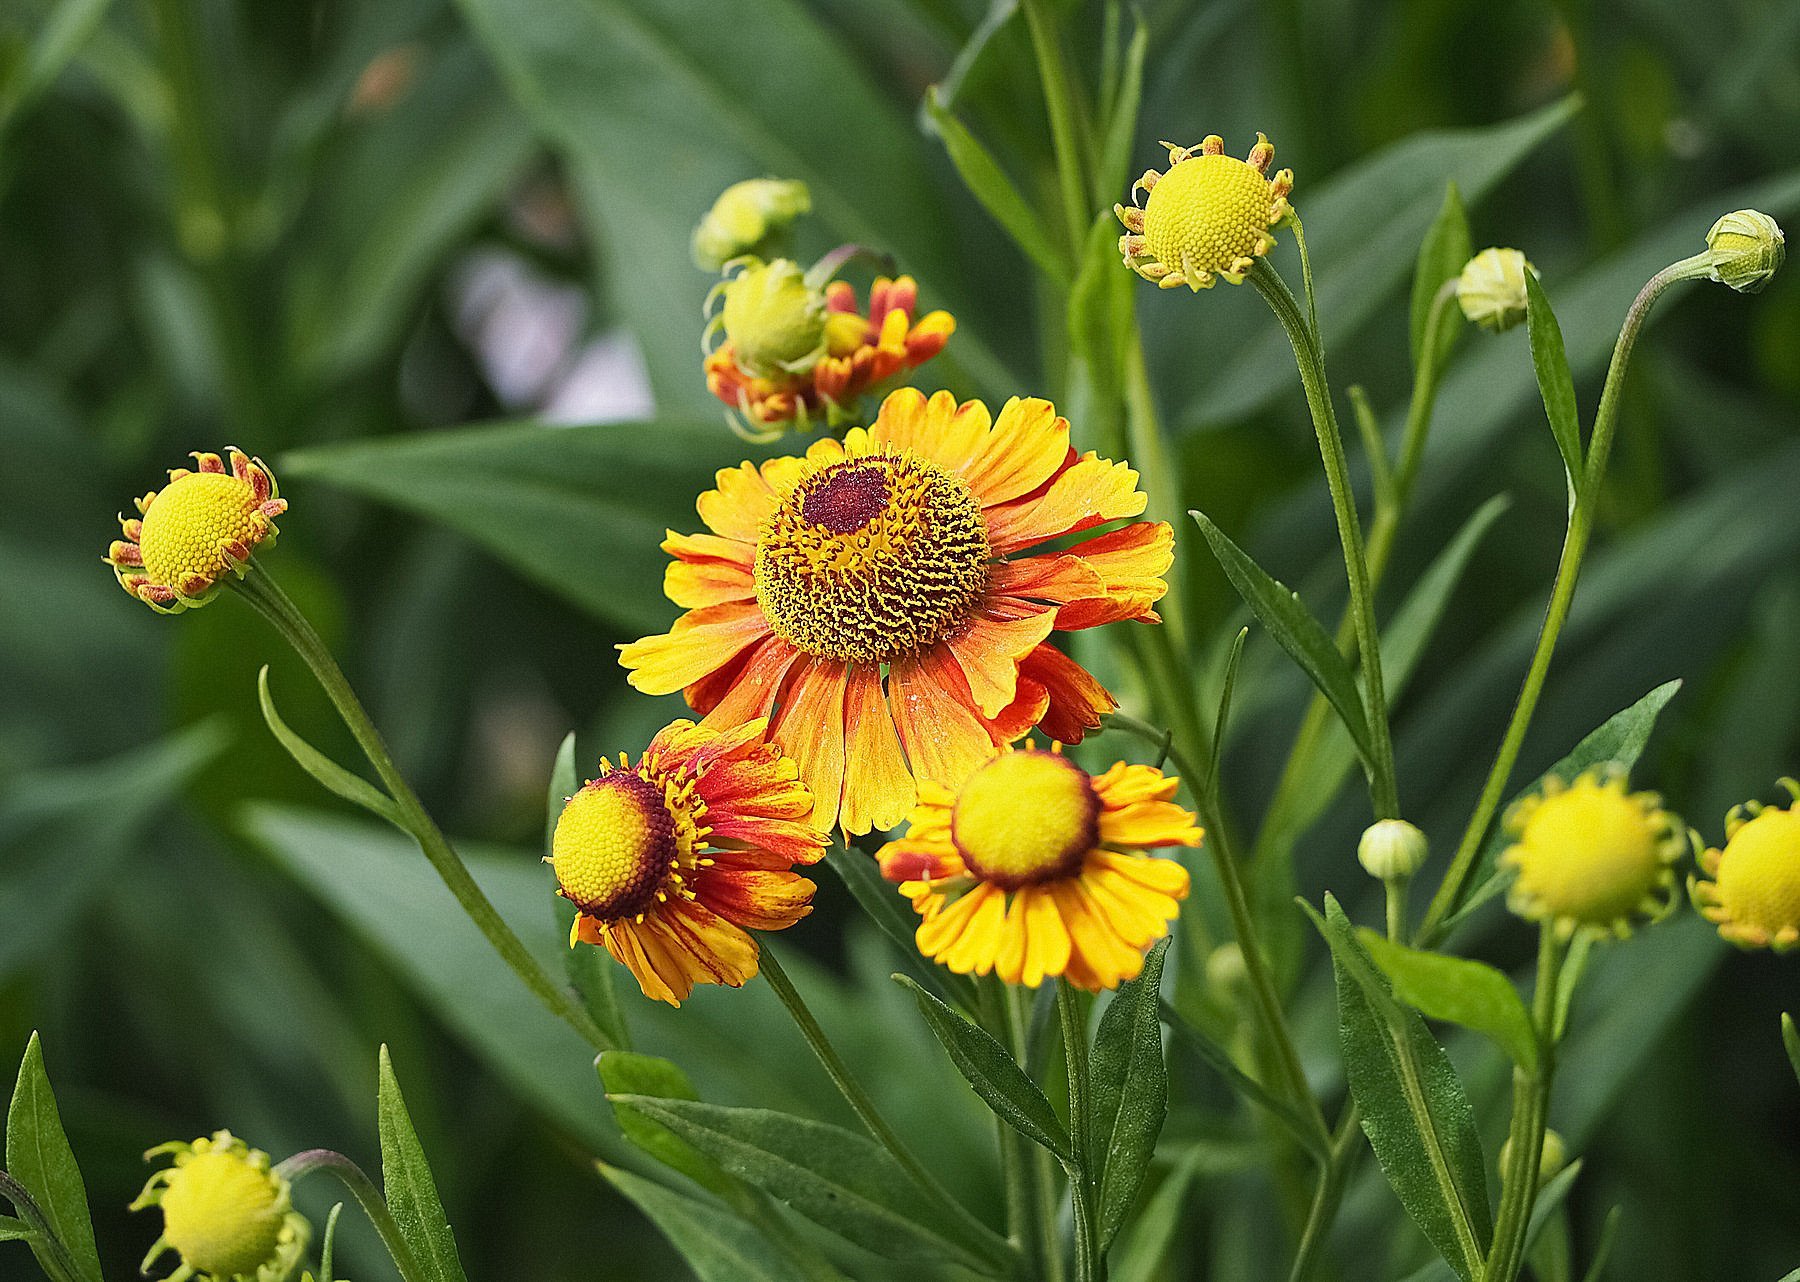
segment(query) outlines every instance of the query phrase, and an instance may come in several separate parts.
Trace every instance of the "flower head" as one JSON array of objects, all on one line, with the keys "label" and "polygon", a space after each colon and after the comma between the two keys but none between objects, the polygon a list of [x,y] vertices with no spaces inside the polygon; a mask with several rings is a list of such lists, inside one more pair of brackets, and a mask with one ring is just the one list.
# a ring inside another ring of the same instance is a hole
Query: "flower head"
[{"label": "flower head", "polygon": [[1743,948],[1769,948],[1782,953],[1800,946],[1800,783],[1782,780],[1797,799],[1785,809],[1750,802],[1733,809],[1726,821],[1727,841],[1722,849],[1706,849],[1698,859],[1705,878],[1690,881],[1690,892],[1702,914],[1718,925],[1721,937]]},{"label": "flower head", "polygon": [[913,806],[917,778],[954,788],[995,751],[1037,725],[1061,742],[1076,742],[1116,705],[1096,679],[1048,643],[1049,634],[1123,620],[1156,621],[1174,540],[1167,523],[1132,522],[1050,552],[1033,549],[1144,511],[1146,500],[1130,467],[1071,450],[1068,424],[1047,401],[1013,399],[993,418],[983,403],[901,389],[888,396],[874,425],[815,442],[806,454],[723,470],[696,506],[711,533],[669,536],[665,593],[687,611],[669,632],[620,647],[633,686],[652,695],[682,691],[708,725],[723,728],[764,716],[814,795],[816,826],[860,833],[897,824]]},{"label": "flower head", "polygon": [[1428,856],[1428,845],[1424,835],[1414,824],[1395,818],[1379,820],[1366,829],[1358,843],[1358,860],[1370,876],[1383,880],[1410,877],[1422,867]]},{"label": "flower head", "polygon": [[767,257],[784,238],[792,222],[812,209],[808,187],[801,181],[760,178],[738,182],[726,188],[693,231],[691,247],[694,261],[704,271],[719,271],[732,260],[748,255]]},{"label": "flower head", "polygon": [[1785,239],[1782,230],[1773,218],[1759,211],[1746,209],[1726,214],[1715,223],[1708,233],[1707,243],[1712,256],[1711,277],[1739,292],[1760,292],[1780,268],[1785,258]]},{"label": "flower head", "polygon": [[1490,247],[1475,255],[1464,267],[1457,281],[1457,299],[1466,319],[1492,332],[1503,332],[1524,321],[1527,314],[1526,272],[1536,275],[1536,270],[1519,250]]},{"label": "flower head", "polygon": [[171,469],[168,485],[134,501],[140,517],[120,520],[124,538],[111,544],[106,558],[124,589],[162,613],[173,613],[204,603],[229,574],[242,575],[255,548],[274,544],[278,533],[272,521],[287,508],[266,465],[234,448],[228,450],[229,466],[218,454],[195,452],[196,469]]},{"label": "flower head", "polygon": [[954,791],[926,782],[905,836],[884,846],[878,857],[885,876],[899,883],[922,920],[916,934],[920,951],[958,973],[996,973],[1007,983],[1033,986],[1058,975],[1089,991],[1114,988],[1140,973],[1145,952],[1164,934],[1188,892],[1189,876],[1180,863],[1143,854],[1145,847],[1198,846],[1203,836],[1193,814],[1172,802],[1179,781],[1150,767],[1121,763],[1093,777],[1058,753],[1029,748],[997,755],[978,768]]},{"label": "flower head", "polygon": [[750,263],[735,279],[723,283],[712,296],[725,298],[724,308],[708,327],[708,338],[722,331],[725,339],[703,361],[709,390],[737,414],[732,426],[752,440],[772,439],[785,429],[842,424],[855,416],[861,398],[938,354],[956,329],[950,313],[937,310],[915,321],[917,286],[912,277],[878,278],[870,289],[868,313],[861,312],[854,289],[845,281],[814,282],[818,268],[795,281],[795,265]]},{"label": "flower head", "polygon": [[646,996],[678,1006],[699,982],[739,987],[758,972],[758,946],[748,931],[785,929],[810,913],[814,884],[791,868],[819,860],[825,839],[808,823],[814,804],[793,763],[763,737],[767,724],[757,719],[715,730],[683,720],[659,731],[634,767],[622,754],[617,767],[602,759],[600,774],[568,800],[553,833],[551,863],[562,895],[579,910],[569,941],[601,945],[634,974]]},{"label": "flower head", "polygon": [[1508,898],[1513,911],[1529,919],[1551,921],[1565,937],[1579,928],[1627,935],[1634,916],[1664,914],[1670,907],[1674,876],[1672,868],[1684,848],[1679,825],[1653,793],[1630,793],[1622,770],[1587,770],[1569,784],[1552,775],[1540,791],[1516,803],[1505,820],[1515,842],[1500,855],[1501,865],[1517,873]]},{"label": "flower head", "polygon": [[145,1160],[172,1153],[174,1165],[155,1171],[130,1210],[161,1207],[165,1229],[142,1263],[145,1273],[165,1253],[173,1249],[181,1261],[167,1282],[197,1278],[209,1282],[280,1282],[292,1275],[306,1248],[311,1233],[307,1220],[292,1208],[290,1182],[271,1168],[269,1156],[223,1130],[190,1143],[173,1142],[148,1151]]},{"label": "flower head", "polygon": [[1258,259],[1276,245],[1272,229],[1293,213],[1287,198],[1294,182],[1291,170],[1280,170],[1272,179],[1266,176],[1274,155],[1274,147],[1259,133],[1257,142],[1244,162],[1225,155],[1222,138],[1213,134],[1193,149],[1166,143],[1171,167],[1163,174],[1150,169],[1132,185],[1133,202],[1140,188],[1149,193],[1144,207],[1115,205],[1115,213],[1127,229],[1119,244],[1126,266],[1165,289],[1185,284],[1195,291],[1212,286],[1218,278],[1240,284]]}]

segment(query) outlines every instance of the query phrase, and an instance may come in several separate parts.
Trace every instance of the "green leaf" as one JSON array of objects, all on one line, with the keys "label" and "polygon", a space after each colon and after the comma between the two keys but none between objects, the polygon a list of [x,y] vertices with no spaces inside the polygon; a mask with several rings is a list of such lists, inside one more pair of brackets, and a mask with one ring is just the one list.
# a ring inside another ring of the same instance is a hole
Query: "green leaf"
[{"label": "green leaf", "polygon": [[378,1119],[382,1160],[384,1197],[402,1236],[427,1282],[466,1282],[454,1239],[439,1198],[435,1184],[394,1075],[387,1047],[382,1045],[379,1055]]},{"label": "green leaf", "polygon": [[[618,995],[616,965],[603,948],[570,946],[563,951],[564,970],[595,1021],[614,1047],[627,1048],[631,1045],[625,1012]],[[564,807],[582,784],[574,760],[575,736],[570,732],[559,746],[547,792],[544,852],[547,858],[552,852],[553,834]],[[559,896],[552,899],[562,934],[566,937],[576,915],[573,906]]]},{"label": "green leaf", "polygon": [[329,791],[404,831],[406,826],[396,803],[377,787],[341,766],[307,742],[287,725],[275,708],[269,686],[269,668],[264,664],[258,675],[258,698],[264,719],[273,735],[298,765]]},{"label": "green leaf", "polygon": [[1239,629],[1232,641],[1227,655],[1220,685],[1219,699],[1214,721],[1204,788],[1217,800],[1221,785],[1220,780],[1224,747],[1229,727],[1229,720],[1242,655],[1249,631],[1246,627]]},{"label": "green leaf", "polygon": [[1295,594],[1264,571],[1200,511],[1189,513],[1196,520],[1228,578],[1264,628],[1308,675],[1339,716],[1366,762],[1373,756],[1366,716],[1354,675],[1331,638]]},{"label": "green leaf", "polygon": [[1782,1038],[1788,1057],[1798,1079],[1800,1079],[1800,1028],[1797,1028],[1793,1015],[1784,1012],[1781,1019]]},{"label": "green leaf", "polygon": [[1158,1282],[1168,1276],[1165,1265],[1180,1230],[1192,1187],[1203,1168],[1204,1146],[1196,1145],[1187,1158],[1179,1162],[1162,1180],[1140,1214],[1136,1216],[1116,1251],[1110,1272],[1111,1282]]},{"label": "green leaf", "polygon": [[[102,1274],[89,1211],[86,1187],[68,1141],[45,1066],[39,1036],[34,1032],[28,1041],[7,1115],[5,1143],[6,1171],[36,1203],[55,1238],[62,1244],[81,1279],[100,1282]],[[34,1240],[29,1243],[40,1263],[50,1272],[55,1255],[44,1241]]]},{"label": "green leaf", "polygon": [[910,989],[926,1022],[950,1056],[958,1070],[995,1116],[1066,1163],[1074,1161],[1071,1138],[1043,1093],[998,1041],[905,976],[896,974],[893,979]]},{"label": "green leaf", "polygon": [[1356,933],[1362,945],[1392,985],[1394,995],[1429,1018],[1453,1023],[1485,1035],[1499,1045],[1521,1069],[1534,1070],[1538,1057],[1537,1041],[1530,1015],[1512,982],[1502,973],[1483,962],[1405,947],[1365,928]]},{"label": "green leaf", "polygon": [[1126,54],[1118,91],[1099,146],[1098,191],[1104,196],[1123,190],[1129,178],[1131,154],[1136,137],[1144,80],[1144,66],[1149,44],[1149,25],[1133,6],[1133,32]]},{"label": "green leaf", "polygon": [[1527,269],[1525,276],[1528,302],[1527,321],[1532,359],[1540,394],[1551,429],[1563,461],[1572,496],[1581,483],[1584,469],[1578,405],[1561,329],[1549,302],[1533,271]]},{"label": "green leaf", "polygon": [[1223,1077],[1228,1084],[1248,1101],[1267,1111],[1288,1130],[1292,1138],[1317,1159],[1323,1161],[1327,1155],[1318,1127],[1313,1125],[1289,1103],[1276,1096],[1237,1066],[1228,1050],[1188,1019],[1175,1007],[1166,1002],[1161,1005],[1161,1018],[1189,1048]]},{"label": "green leaf", "polygon": [[[1416,372],[1421,365],[1427,327],[1435,296],[1446,280],[1457,278],[1472,255],[1471,236],[1467,217],[1456,182],[1452,179],[1446,186],[1443,203],[1421,243],[1413,277],[1410,313],[1410,336],[1412,363]],[[1441,363],[1460,334],[1455,316],[1451,314],[1449,324],[1441,324],[1434,361]]]},{"label": "green leaf", "polygon": [[1168,1083],[1159,1010],[1161,981],[1169,940],[1163,939],[1148,952],[1141,975],[1120,987],[1101,1017],[1092,1053],[1091,1076],[1094,1085],[1092,1153],[1098,1158],[1099,1207],[1098,1230],[1101,1251],[1111,1243],[1132,1208],[1153,1155],[1168,1111]]},{"label": "green leaf", "polygon": [[940,102],[936,86],[927,88],[924,104],[925,117],[943,142],[950,158],[967,188],[1019,246],[1046,275],[1066,288],[1071,280],[1067,256],[1058,250],[1053,238],[1032,204],[1022,194],[987,148]]},{"label": "green leaf", "polygon": [[881,875],[877,861],[857,848],[834,843],[828,851],[824,862],[841,879],[871,921],[893,942],[904,964],[913,972],[914,979],[933,993],[967,1011],[975,1010],[976,990],[970,979],[932,964],[920,954],[916,944],[917,919],[895,887]]},{"label": "green leaf", "polygon": [[[614,1098],[612,1106],[622,1132],[632,1143],[667,1166],[687,1176],[711,1191],[724,1192],[730,1182],[718,1165],[644,1111]],[[597,1070],[609,1098],[628,1096],[696,1102],[700,1096],[679,1066],[664,1058],[625,1051],[604,1051],[596,1061]]]},{"label": "green leaf", "polygon": [[21,56],[10,50],[6,65],[0,68],[0,133],[29,101],[49,86],[82,46],[104,17],[111,0],[60,0],[46,17],[36,23],[28,46]]},{"label": "green leaf", "polygon": [[735,1108],[678,1099],[614,1096],[614,1102],[671,1131],[717,1162],[726,1172],[773,1195],[810,1220],[885,1259],[916,1262],[953,1261],[974,1267],[982,1264],[978,1248],[960,1241],[942,1222],[943,1214],[888,1152],[867,1138],[829,1124],[765,1109]]},{"label": "green leaf", "polygon": [[344,1203],[340,1202],[334,1204],[328,1214],[320,1251],[320,1282],[335,1282],[335,1260],[336,1234]]},{"label": "green leaf", "polygon": [[[1553,1216],[1561,1209],[1580,1174],[1583,1164],[1576,1160],[1539,1189],[1527,1227],[1526,1244],[1528,1249],[1539,1240]],[[1442,1260],[1434,1260],[1406,1278],[1403,1282],[1452,1282],[1454,1275],[1450,1267]]]},{"label": "green leaf", "polygon": [[[1616,1204],[1608,1214],[1593,1254],[1590,1266],[1583,1278],[1583,1282],[1602,1282],[1613,1251],[1616,1245],[1622,1221],[1622,1207]],[[1796,1270],[1785,1277],[1781,1282],[1800,1282],[1800,1270]]]},{"label": "green leaf", "polygon": [[603,1163],[596,1163],[599,1172],[662,1232],[701,1282],[795,1282],[791,1264],[777,1254],[759,1234],[734,1213],[709,1200],[703,1201],[677,1193],[641,1177]]},{"label": "green leaf", "polygon": [[22,1221],[8,1217],[0,1217],[0,1242],[24,1240],[29,1242],[37,1237],[36,1231]]},{"label": "green leaf", "polygon": [[1472,1107],[1453,1066],[1418,1014],[1400,1005],[1362,947],[1336,899],[1327,895],[1325,918],[1304,904],[1331,949],[1337,979],[1341,1049],[1350,1088],[1363,1113],[1363,1127],[1380,1166],[1403,1206],[1436,1248],[1466,1282],[1479,1276],[1492,1230],[1483,1156]]}]

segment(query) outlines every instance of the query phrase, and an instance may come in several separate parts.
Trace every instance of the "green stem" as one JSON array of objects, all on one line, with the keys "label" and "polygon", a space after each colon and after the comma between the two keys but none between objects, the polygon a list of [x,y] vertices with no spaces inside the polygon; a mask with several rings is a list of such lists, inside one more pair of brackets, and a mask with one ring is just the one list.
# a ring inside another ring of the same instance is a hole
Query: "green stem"
[{"label": "green stem", "polygon": [[1289,1282],[1308,1282],[1319,1266],[1347,1186],[1354,1162],[1361,1149],[1361,1119],[1359,1106],[1352,1100],[1347,1103],[1336,1131],[1330,1136],[1328,1155],[1321,1171],[1289,1277]]},{"label": "green stem", "polygon": [[286,1159],[274,1168],[275,1173],[293,1183],[315,1171],[327,1171],[338,1179],[357,1202],[380,1237],[403,1282],[430,1282],[404,1238],[381,1192],[363,1171],[350,1159],[331,1150],[317,1149],[301,1152]]},{"label": "green stem", "polygon": [[1330,396],[1322,349],[1286,282],[1261,258],[1249,276],[1280,321],[1292,345],[1318,441],[1342,545],[1363,676],[1373,759],[1369,771],[1374,810],[1377,818],[1398,817],[1400,812],[1372,589],[1346,454]]},{"label": "green stem", "polygon": [[4,1170],[0,1170],[0,1196],[11,1203],[20,1220],[29,1226],[36,1234],[36,1241],[32,1243],[55,1263],[57,1275],[75,1282],[83,1277],[83,1273],[66,1244],[61,1240],[54,1225],[25,1186]]},{"label": "green stem", "polygon": [[1057,980],[1057,1003],[1068,1078],[1070,1129],[1076,1157],[1069,1172],[1074,1214],[1078,1282],[1103,1282],[1105,1265],[1099,1247],[1095,1217],[1096,1175],[1092,1150],[1091,1087],[1087,1029],[1079,995],[1066,980]]},{"label": "green stem", "polygon": [[[1031,1162],[1032,1192],[1040,1258],[1039,1263],[1046,1282],[1066,1282],[1067,1267],[1058,1231],[1057,1169],[1055,1160],[1047,1150],[1037,1144],[1026,1144],[1026,1156]],[[1015,1062],[1030,1073],[1028,1018],[1024,996],[1017,988],[1006,987],[1006,1042]],[[1002,1124],[1004,1129],[1016,1137],[1017,1133]]]},{"label": "green stem", "polygon": [[[1028,1141],[998,1117],[994,1119],[1002,1174],[1008,1238],[1038,1274],[1049,1274],[1051,1260],[1056,1258],[1054,1234],[1046,1241],[1040,1216],[1039,1189]],[[1026,1038],[1024,1015],[1018,1008],[1016,989],[990,980],[979,987],[979,1012],[983,1027],[1006,1047],[1017,1062],[1024,1063]]]},{"label": "green stem", "polygon": [[1587,548],[1617,425],[1619,400],[1629,359],[1642,326],[1659,295],[1672,284],[1706,274],[1711,255],[1699,255],[1669,266],[1651,278],[1628,309],[1610,364],[1568,524],[1552,592],[1538,641],[1503,739],[1456,852],[1422,922],[1419,937],[1428,947],[1440,926],[1459,905],[1491,821],[1500,806],[1546,680],[1557,641],[1571,609],[1582,562]]},{"label": "green stem", "polygon": [[1384,879],[1384,889],[1386,916],[1386,926],[1388,938],[1396,942],[1404,942],[1406,937],[1407,895],[1410,879],[1406,877],[1391,877]]},{"label": "green stem", "polygon": [[761,951],[761,972],[784,1006],[837,1089],[870,1134],[886,1150],[927,1196],[968,1232],[967,1236],[982,1243],[993,1262],[1015,1271],[1019,1260],[1012,1247],[964,1208],[918,1160],[884,1118],[860,1084],[855,1079],[772,951],[765,944]]},{"label": "green stem", "polygon": [[1538,1046],[1538,1058],[1532,1069],[1514,1068],[1513,1110],[1505,1170],[1502,1174],[1502,1196],[1491,1248],[1481,1273],[1481,1282],[1513,1282],[1523,1262],[1529,1225],[1537,1190],[1550,1093],[1555,1066],[1558,988],[1566,947],[1558,938],[1553,924],[1545,923],[1541,928],[1533,1017]]},{"label": "green stem", "polygon": [[1059,182],[1072,257],[1078,256],[1084,243],[1093,208],[1081,142],[1082,133],[1075,108],[1067,66],[1059,42],[1055,21],[1044,0],[1024,0],[1023,7],[1035,54],[1051,128]]},{"label": "green stem", "polygon": [[505,962],[534,995],[597,1050],[613,1049],[610,1041],[569,989],[552,980],[488,899],[398,769],[380,735],[332,655],[308,621],[259,563],[252,559],[243,580],[229,580],[242,597],[277,629],[307,664],[398,807],[402,821],[457,902]]}]

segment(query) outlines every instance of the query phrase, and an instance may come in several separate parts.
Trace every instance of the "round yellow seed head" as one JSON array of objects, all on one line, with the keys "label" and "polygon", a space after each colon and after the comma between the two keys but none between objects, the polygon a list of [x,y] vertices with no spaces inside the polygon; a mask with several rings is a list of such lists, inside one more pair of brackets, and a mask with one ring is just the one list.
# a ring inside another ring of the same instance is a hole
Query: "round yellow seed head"
[{"label": "round yellow seed head", "polygon": [[1774,218],[1755,210],[1745,209],[1726,214],[1717,221],[1708,233],[1707,242],[1713,257],[1711,277],[1740,292],[1760,292],[1780,268],[1785,258],[1785,237]]},{"label": "round yellow seed head", "polygon": [[234,567],[227,550],[255,545],[267,524],[258,520],[258,501],[250,485],[230,474],[192,472],[170,482],[144,511],[140,539],[144,569],[156,582],[178,586],[201,581],[212,585],[222,580]]},{"label": "round yellow seed head", "polygon": [[1358,844],[1358,859],[1368,874],[1383,881],[1410,877],[1422,867],[1428,856],[1428,843],[1423,833],[1411,823],[1401,819],[1385,819],[1378,821],[1365,830]]},{"label": "round yellow seed head", "polygon": [[1800,945],[1800,813],[1794,807],[1761,809],[1746,821],[1736,811],[1729,826],[1730,836],[1722,850],[1707,850],[1701,857],[1702,868],[1712,879],[1693,883],[1694,896],[1705,916],[1719,924],[1722,937],[1743,947],[1768,947],[1783,952]]},{"label": "round yellow seed head", "polygon": [[723,285],[723,327],[739,368],[759,378],[810,366],[823,351],[827,308],[824,293],[811,287],[797,263],[780,258],[770,263],[752,262]]},{"label": "round yellow seed head", "polygon": [[1150,192],[1143,208],[1115,206],[1115,212],[1127,230],[1119,245],[1127,266],[1165,288],[1185,284],[1194,290],[1211,287],[1219,278],[1238,284],[1275,242],[1271,229],[1292,213],[1286,197],[1292,186],[1292,172],[1283,170],[1271,178],[1266,174],[1275,150],[1261,134],[1247,161],[1224,155],[1222,139],[1211,135],[1196,149],[1166,143],[1172,164],[1166,173],[1148,172],[1133,187]]},{"label": "round yellow seed head", "polygon": [[156,1172],[131,1209],[160,1206],[165,1229],[145,1262],[146,1271],[158,1256],[172,1248],[180,1258],[179,1277],[197,1276],[219,1282],[241,1278],[277,1282],[288,1277],[301,1259],[311,1231],[292,1206],[289,1182],[272,1169],[267,1153],[252,1149],[225,1130],[209,1138],[163,1146],[149,1154],[174,1153],[174,1165]]},{"label": "round yellow seed head", "polygon": [[742,181],[727,187],[696,227],[692,239],[692,255],[697,266],[706,271],[720,271],[728,261],[747,255],[766,256],[770,247],[798,217],[811,211],[808,186],[800,181],[762,178]]},{"label": "round yellow seed head", "polygon": [[1536,275],[1536,270],[1519,250],[1507,248],[1488,248],[1475,255],[1464,267],[1457,281],[1457,299],[1466,319],[1492,332],[1502,332],[1524,321],[1527,314],[1526,272]]},{"label": "round yellow seed head", "polygon": [[679,850],[675,824],[659,787],[635,773],[609,772],[584,787],[566,804],[554,830],[550,860],[559,885],[559,893],[586,914],[604,921],[636,916],[653,903],[675,863]]},{"label": "round yellow seed head", "polygon": [[969,871],[982,880],[1009,889],[1071,875],[1097,842],[1099,801],[1087,774],[1058,754],[1034,749],[1001,754],[981,766],[964,784],[957,797],[951,820],[952,840]]}]

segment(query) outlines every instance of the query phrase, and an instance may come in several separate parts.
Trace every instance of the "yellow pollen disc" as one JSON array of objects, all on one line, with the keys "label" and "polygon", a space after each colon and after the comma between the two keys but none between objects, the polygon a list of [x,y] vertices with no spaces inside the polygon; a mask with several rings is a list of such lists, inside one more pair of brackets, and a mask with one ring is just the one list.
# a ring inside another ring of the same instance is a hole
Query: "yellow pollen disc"
[{"label": "yellow pollen disc", "polygon": [[234,544],[255,545],[267,523],[259,520],[258,503],[250,485],[230,474],[195,472],[172,481],[153,498],[143,514],[140,544],[146,573],[152,582],[180,589],[195,575],[211,583],[220,581],[233,567],[224,550]]},{"label": "yellow pollen disc", "polygon": [[1742,825],[1729,839],[1720,858],[1715,882],[1718,905],[1730,923],[1763,929],[1772,936],[1785,929],[1800,929],[1800,814],[1792,810],[1768,809]]},{"label": "yellow pollen disc", "polygon": [[1620,786],[1600,783],[1585,775],[1566,790],[1543,798],[1527,817],[1508,856],[1519,872],[1515,892],[1539,905],[1547,916],[1597,926],[1610,925],[1632,916],[1665,878],[1665,833],[1640,799],[1626,794]]},{"label": "yellow pollen disc", "polygon": [[1243,160],[1223,155],[1200,154],[1173,164],[1151,191],[1144,208],[1143,233],[1147,253],[1174,271],[1225,272],[1239,259],[1256,257],[1270,225],[1276,199],[1269,178]]},{"label": "yellow pollen disc", "polygon": [[226,1148],[195,1154],[172,1170],[160,1200],[165,1225],[164,1236],[188,1267],[222,1278],[255,1274],[260,1266],[277,1256],[285,1213],[279,1206],[280,1190],[273,1176]]},{"label": "yellow pollen disc", "polygon": [[989,550],[978,501],[964,481],[914,455],[902,453],[850,459],[824,467],[794,487],[764,528],[757,548],[755,574],[756,597],[774,632],[814,656],[864,663],[888,662],[937,642],[965,619],[987,585]]},{"label": "yellow pollen disc", "polygon": [[680,849],[674,820],[657,785],[636,774],[622,771],[604,775],[580,790],[566,805],[553,834],[551,863],[563,895],[588,915],[608,922],[638,915],[651,905],[673,871]]},{"label": "yellow pollen disc", "polygon": [[1099,800],[1086,773],[1057,754],[1026,750],[1001,754],[980,767],[965,783],[957,797],[952,814],[952,839],[965,864],[974,876],[1007,889],[1073,875],[1098,839]]}]

